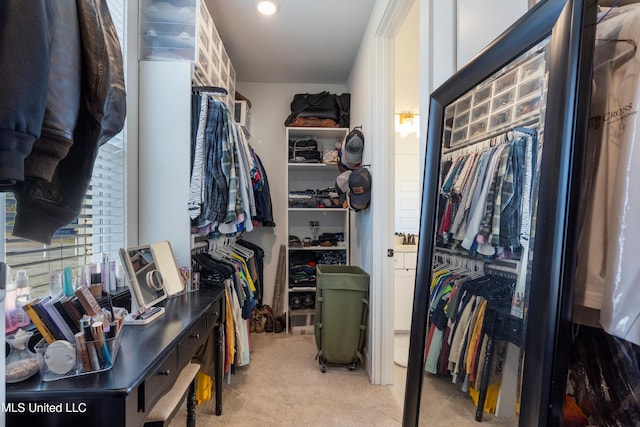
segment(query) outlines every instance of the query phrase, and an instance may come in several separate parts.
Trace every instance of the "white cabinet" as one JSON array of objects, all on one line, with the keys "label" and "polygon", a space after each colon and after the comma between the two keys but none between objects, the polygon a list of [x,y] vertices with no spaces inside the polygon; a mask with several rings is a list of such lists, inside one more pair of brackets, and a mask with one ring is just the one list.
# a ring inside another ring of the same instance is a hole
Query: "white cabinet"
[{"label": "white cabinet", "polygon": [[[416,246],[414,244],[411,251],[401,251],[395,250],[394,261],[394,269],[409,269],[416,270],[417,256]],[[408,247],[411,248],[411,246]]]},{"label": "white cabinet", "polygon": [[411,318],[415,281],[417,254],[417,250],[415,245],[405,245],[400,249],[396,248],[394,258],[394,330],[397,332],[408,332],[411,327]]},{"label": "white cabinet", "polygon": [[338,205],[337,193],[335,192],[336,178],[340,173],[336,163],[322,163],[325,152],[333,150],[344,138],[349,130],[345,128],[286,128],[287,148],[291,140],[298,150],[304,145],[313,144],[299,141],[315,141],[315,146],[309,149],[316,153],[290,153],[288,147],[287,184],[287,228],[289,237],[287,245],[287,285],[286,300],[289,304],[288,329],[292,334],[313,334],[313,316],[315,304],[315,267],[316,263],[349,264],[349,209]]}]

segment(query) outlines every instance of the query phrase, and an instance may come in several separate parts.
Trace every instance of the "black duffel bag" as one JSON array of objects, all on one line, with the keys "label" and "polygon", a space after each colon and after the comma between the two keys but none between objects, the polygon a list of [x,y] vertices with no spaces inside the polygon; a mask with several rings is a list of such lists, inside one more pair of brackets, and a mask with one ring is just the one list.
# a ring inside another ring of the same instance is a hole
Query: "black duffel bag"
[{"label": "black duffel bag", "polygon": [[289,126],[296,118],[308,118],[329,119],[334,120],[339,127],[349,127],[350,93],[344,93],[340,95],[332,94],[327,91],[324,91],[316,94],[295,94],[293,99],[290,105],[291,113],[285,121],[285,126]]}]

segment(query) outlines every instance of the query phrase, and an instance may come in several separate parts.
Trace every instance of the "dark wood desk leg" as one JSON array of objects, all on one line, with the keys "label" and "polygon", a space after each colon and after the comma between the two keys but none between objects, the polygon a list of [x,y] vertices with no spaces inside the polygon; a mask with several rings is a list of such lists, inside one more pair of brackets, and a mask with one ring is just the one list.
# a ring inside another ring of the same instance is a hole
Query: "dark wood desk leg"
[{"label": "dark wood desk leg", "polygon": [[224,323],[222,323],[214,329],[214,335],[216,352],[216,356],[214,362],[214,366],[216,378],[214,380],[216,407],[216,415],[222,415],[222,385],[224,380],[223,376],[224,356]]},{"label": "dark wood desk leg", "polygon": [[491,335],[486,335],[485,338],[487,341],[486,352],[481,380],[480,385],[478,403],[476,411],[476,421],[481,422],[482,420],[485,402],[487,393],[488,385],[490,377],[493,353],[494,341]]},{"label": "dark wood desk leg", "polygon": [[196,427],[196,384],[197,380],[195,378],[190,384],[188,393],[187,398],[187,419],[186,423],[187,427]]}]

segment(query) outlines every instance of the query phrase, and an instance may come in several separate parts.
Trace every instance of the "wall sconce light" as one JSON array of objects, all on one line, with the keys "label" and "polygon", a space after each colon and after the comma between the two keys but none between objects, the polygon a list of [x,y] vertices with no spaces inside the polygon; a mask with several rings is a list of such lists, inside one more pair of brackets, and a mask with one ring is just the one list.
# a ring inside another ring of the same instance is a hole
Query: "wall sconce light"
[{"label": "wall sconce light", "polygon": [[418,115],[407,111],[404,112],[396,113],[395,116],[396,117],[395,124],[395,131],[403,137],[407,137],[409,134],[414,133],[419,136],[419,122]]},{"label": "wall sconce light", "polygon": [[400,113],[399,114],[399,123],[400,125],[409,124],[413,124],[414,122],[414,114],[410,112],[402,112]]},{"label": "wall sconce light", "polygon": [[278,1],[274,0],[263,0],[257,2],[256,7],[259,13],[266,16],[270,16],[275,14],[279,12],[280,8]]}]

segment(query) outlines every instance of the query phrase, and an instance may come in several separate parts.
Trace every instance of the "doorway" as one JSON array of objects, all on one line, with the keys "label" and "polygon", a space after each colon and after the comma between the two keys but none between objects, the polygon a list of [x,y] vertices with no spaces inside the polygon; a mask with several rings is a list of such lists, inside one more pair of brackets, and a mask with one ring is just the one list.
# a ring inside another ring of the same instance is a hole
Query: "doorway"
[{"label": "doorway", "polygon": [[420,2],[415,0],[394,39],[394,175],[394,273],[393,277],[394,289],[394,364],[405,368],[407,364],[416,263],[420,208],[420,115],[419,30]]}]

